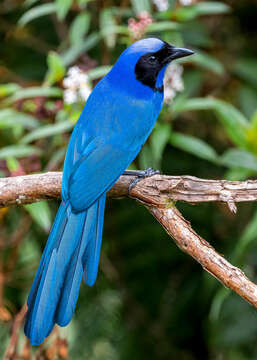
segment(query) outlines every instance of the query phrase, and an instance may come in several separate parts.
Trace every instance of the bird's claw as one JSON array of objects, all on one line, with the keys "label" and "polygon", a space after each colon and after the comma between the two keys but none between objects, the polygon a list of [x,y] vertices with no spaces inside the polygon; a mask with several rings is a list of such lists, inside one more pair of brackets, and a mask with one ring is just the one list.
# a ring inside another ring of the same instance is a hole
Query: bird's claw
[{"label": "bird's claw", "polygon": [[161,174],[159,170],[155,170],[151,168],[149,168],[145,170],[138,170],[132,171],[134,170],[128,170],[124,172],[124,175],[134,175],[138,176],[130,183],[128,190],[129,195],[131,191],[135,186],[138,182],[145,178],[150,177],[157,174]]}]

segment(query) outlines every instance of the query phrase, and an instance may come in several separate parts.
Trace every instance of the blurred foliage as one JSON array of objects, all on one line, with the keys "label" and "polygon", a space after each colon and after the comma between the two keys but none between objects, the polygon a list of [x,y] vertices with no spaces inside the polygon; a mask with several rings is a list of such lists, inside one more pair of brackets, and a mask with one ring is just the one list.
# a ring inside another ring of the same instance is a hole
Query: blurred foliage
[{"label": "blurred foliage", "polygon": [[[165,1],[137,0],[128,1],[64,0],[49,1],[37,0],[2,0],[0,6],[0,176],[16,176],[28,173],[61,170],[70,133],[83,107],[83,96],[72,102],[64,83],[69,69],[76,65],[86,76],[89,91],[108,71],[123,49],[136,39],[145,36],[155,36],[176,45],[195,49],[196,55],[179,63],[184,65],[183,79],[184,91],[177,93],[172,102],[165,105],[151,137],[132,166],[136,168],[155,167],[168,174],[188,174],[202,177],[241,180],[257,176],[257,31],[256,27],[257,3],[249,0],[200,1],[194,0]],[[70,359],[173,359],[248,360],[257,358],[257,312],[244,301],[224,288],[189,257],[178,250],[171,240],[147,212],[131,200],[107,202],[101,265],[97,283],[92,289],[82,285],[78,304],[73,320],[67,328],[60,329],[60,336],[67,339]],[[12,321],[26,300],[58,202],[44,202],[21,207],[0,209],[0,357],[10,340]],[[241,267],[256,283],[257,279],[257,210],[255,204],[240,204],[238,214],[232,216],[224,204],[177,205],[197,231],[230,260]],[[52,360],[50,351],[43,353],[56,337],[54,333],[36,354]],[[21,328],[19,354],[29,353]],[[147,13],[148,25],[141,21]],[[64,350],[58,357],[67,357]],[[159,11],[161,5],[167,8]]]}]

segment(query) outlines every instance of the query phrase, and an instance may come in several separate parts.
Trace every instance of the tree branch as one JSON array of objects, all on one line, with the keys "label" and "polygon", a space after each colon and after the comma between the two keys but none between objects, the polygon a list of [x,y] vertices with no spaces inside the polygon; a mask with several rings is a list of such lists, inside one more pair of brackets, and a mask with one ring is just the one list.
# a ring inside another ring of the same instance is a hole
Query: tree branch
[{"label": "tree branch", "polygon": [[[141,202],[159,222],[174,240],[178,247],[199,262],[205,270],[215,277],[224,285],[230,288],[257,308],[257,286],[249,280],[241,270],[228,262],[211,246],[193,230],[189,222],[184,219],[172,202],[179,200],[194,203],[210,201],[217,201],[226,202],[232,212],[236,212],[236,202],[251,201],[257,201],[257,180],[249,180],[241,182],[220,180],[207,180],[189,176],[170,176],[157,175],[142,180],[128,193],[128,188],[135,176],[122,176],[108,193],[109,197],[115,198],[129,196]],[[42,200],[60,197],[61,187],[61,172],[50,172],[49,173],[6,178],[0,179],[0,207],[18,204],[24,204]]]},{"label": "tree branch", "polygon": [[[257,201],[257,180],[237,181],[215,180],[210,180],[202,179],[191,176],[176,176],[157,175],[142,180],[130,191],[130,196],[147,203],[160,207],[165,207],[171,201],[185,201],[191,203],[218,201],[227,203],[231,211],[236,212],[236,202]],[[26,204],[47,199],[56,198],[60,198],[62,172],[48,172],[48,173],[29,175],[16,177],[0,178],[0,207],[4,207],[17,204]],[[115,198],[128,196],[128,189],[129,185],[135,178],[135,176],[129,176],[121,176],[112,189],[108,192],[108,196]]]},{"label": "tree branch", "polygon": [[165,209],[152,206],[148,206],[148,209],[164,228],[168,234],[172,237],[179,248],[191,256],[202,265],[202,267],[221,282],[225,286],[233,290],[251,304],[257,307],[257,286],[247,278],[243,271],[229,263],[224,257],[217,253],[213,247],[193,230],[189,222],[185,220],[179,211],[174,207]]}]

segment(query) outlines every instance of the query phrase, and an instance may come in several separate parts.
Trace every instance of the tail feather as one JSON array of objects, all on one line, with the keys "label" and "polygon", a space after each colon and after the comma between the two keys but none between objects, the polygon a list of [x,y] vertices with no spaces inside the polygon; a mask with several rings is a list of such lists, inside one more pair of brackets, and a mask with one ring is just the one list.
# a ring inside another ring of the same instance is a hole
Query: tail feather
[{"label": "tail feather", "polygon": [[93,286],[96,280],[100,255],[101,246],[102,238],[103,224],[104,216],[104,212],[106,196],[104,195],[98,200],[97,204],[97,208],[96,225],[94,241],[90,241],[87,246],[86,251],[83,258],[84,266],[85,270],[83,275],[84,281],[88,286]]},{"label": "tail feather", "polygon": [[97,210],[97,201],[87,211],[84,221],[84,225],[83,229],[81,233],[80,240],[76,250],[74,253],[69,265],[69,267],[66,273],[65,279],[62,291],[62,296],[59,302],[56,316],[56,320],[59,325],[63,326],[67,325],[70,321],[72,317],[77,300],[80,286],[84,269],[84,266],[82,261],[83,255],[89,242],[92,242],[95,236],[95,225],[97,220],[96,216],[97,216],[96,208]]},{"label": "tail feather", "polygon": [[[28,312],[27,317],[28,321],[26,322],[25,329],[25,333],[28,337],[31,333],[31,340],[34,345],[37,345],[41,343],[40,331],[41,327],[45,328],[49,328],[49,322],[46,320],[51,318],[49,316],[52,309],[50,306],[48,308],[44,308],[46,303],[50,301],[54,290],[53,285],[56,274],[56,250],[54,249],[51,255],[47,260],[43,268],[39,278],[38,285],[38,292],[43,294],[39,297],[32,297],[30,303],[30,307],[32,307],[34,311],[31,313]],[[45,316],[41,317],[42,311],[44,311],[44,315]],[[41,291],[44,286],[44,292]]]},{"label": "tail feather", "polygon": [[32,299],[35,295],[36,290],[37,291],[44,266],[46,266],[46,259],[49,255],[49,254],[53,249],[53,248],[58,242],[61,238],[67,223],[68,217],[67,219],[66,213],[68,205],[68,203],[65,204],[62,202],[59,208],[54,222],[46,245],[35,277],[33,283],[28,299],[27,303],[29,308]]},{"label": "tail feather", "polygon": [[[55,323],[64,326],[70,322],[77,301],[80,285],[85,267],[93,268],[96,274],[99,258],[99,254],[93,260],[88,256],[84,256],[92,246],[91,244],[98,243],[97,250],[100,254],[101,238],[99,241],[99,235],[103,234],[100,225],[103,226],[104,206],[105,195],[95,202],[90,208],[83,212],[77,213],[72,212],[69,202],[61,204],[54,223],[45,249],[28,299],[28,309],[25,327],[25,334],[29,337],[32,344],[37,345],[43,342],[44,338],[50,333]],[[102,211],[99,211],[99,203],[103,204]],[[94,261],[98,263],[94,265],[87,265]]]}]

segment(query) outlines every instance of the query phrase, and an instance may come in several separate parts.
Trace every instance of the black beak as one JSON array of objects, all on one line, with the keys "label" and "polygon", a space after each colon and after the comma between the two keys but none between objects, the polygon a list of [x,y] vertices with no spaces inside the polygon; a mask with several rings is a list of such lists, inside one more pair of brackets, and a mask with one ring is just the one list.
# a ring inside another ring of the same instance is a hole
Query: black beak
[{"label": "black beak", "polygon": [[194,54],[194,51],[185,48],[181,48],[171,47],[170,49],[170,53],[165,62],[167,63],[172,61],[173,60],[184,57],[189,56]]}]

